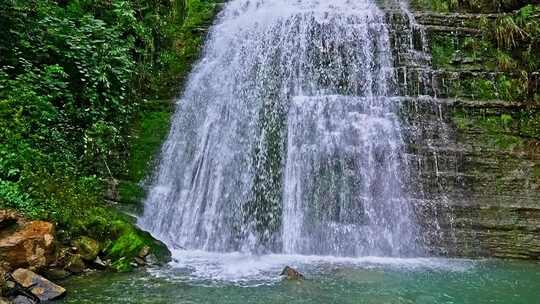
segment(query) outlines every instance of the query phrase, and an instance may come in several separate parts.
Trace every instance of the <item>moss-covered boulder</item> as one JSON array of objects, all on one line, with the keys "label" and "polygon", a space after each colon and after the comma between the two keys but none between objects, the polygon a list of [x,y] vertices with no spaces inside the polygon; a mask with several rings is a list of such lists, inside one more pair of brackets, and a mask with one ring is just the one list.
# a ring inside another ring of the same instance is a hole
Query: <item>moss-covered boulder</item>
[{"label": "moss-covered boulder", "polygon": [[78,238],[72,242],[72,246],[76,247],[77,251],[80,255],[83,260],[90,262],[95,260],[98,255],[100,251],[101,247],[99,242],[91,238],[84,236]]},{"label": "moss-covered boulder", "polygon": [[143,231],[128,223],[122,221],[118,221],[114,223],[118,237],[107,245],[104,251],[105,254],[113,260],[112,266],[115,270],[123,272],[131,270],[134,260],[144,248],[149,248],[149,254],[155,256],[158,263],[165,264],[171,260],[171,254],[165,244],[155,239],[147,232]]}]

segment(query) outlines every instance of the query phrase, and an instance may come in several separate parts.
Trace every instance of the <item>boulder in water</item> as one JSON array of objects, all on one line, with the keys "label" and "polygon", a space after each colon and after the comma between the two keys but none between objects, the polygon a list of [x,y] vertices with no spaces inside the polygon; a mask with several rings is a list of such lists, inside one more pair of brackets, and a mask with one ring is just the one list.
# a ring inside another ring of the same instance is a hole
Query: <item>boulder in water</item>
[{"label": "boulder in water", "polygon": [[281,276],[283,276],[288,280],[296,280],[294,281],[304,280],[305,278],[301,273],[289,266],[286,266],[283,270],[281,274]]},{"label": "boulder in water", "polygon": [[12,278],[19,284],[23,287],[26,288],[35,296],[41,301],[47,301],[55,299],[65,294],[66,290],[62,287],[53,283],[41,276],[27,269],[19,268],[12,273]]}]

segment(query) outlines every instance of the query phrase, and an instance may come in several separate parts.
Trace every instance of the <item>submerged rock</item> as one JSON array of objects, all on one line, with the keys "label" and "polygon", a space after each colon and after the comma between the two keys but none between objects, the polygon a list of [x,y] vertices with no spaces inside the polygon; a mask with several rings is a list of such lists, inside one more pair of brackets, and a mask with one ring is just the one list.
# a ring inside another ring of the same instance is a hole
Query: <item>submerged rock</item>
[{"label": "submerged rock", "polygon": [[291,267],[287,266],[283,269],[283,270],[281,274],[279,275],[284,276],[285,276],[285,279],[290,280],[304,280],[305,278],[301,273]]},{"label": "submerged rock", "polygon": [[47,301],[55,299],[65,294],[66,290],[62,287],[53,283],[41,276],[27,269],[19,268],[12,273],[12,278],[19,284],[23,287],[26,288],[35,296],[41,301]]}]

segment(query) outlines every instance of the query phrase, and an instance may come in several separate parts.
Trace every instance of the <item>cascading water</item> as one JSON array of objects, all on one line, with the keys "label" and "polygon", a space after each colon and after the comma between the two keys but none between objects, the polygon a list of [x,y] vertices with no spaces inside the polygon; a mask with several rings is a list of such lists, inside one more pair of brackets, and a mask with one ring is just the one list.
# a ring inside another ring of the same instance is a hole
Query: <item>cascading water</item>
[{"label": "cascading water", "polygon": [[371,0],[236,0],[228,3],[210,34],[202,59],[193,71],[184,94],[178,103],[170,134],[162,150],[162,157],[139,224],[173,247],[214,251],[244,251],[349,256],[369,255],[402,256],[418,254],[417,233],[412,209],[404,189],[408,171],[404,157],[403,129],[398,115],[400,107],[395,91],[393,62],[385,16]]}]

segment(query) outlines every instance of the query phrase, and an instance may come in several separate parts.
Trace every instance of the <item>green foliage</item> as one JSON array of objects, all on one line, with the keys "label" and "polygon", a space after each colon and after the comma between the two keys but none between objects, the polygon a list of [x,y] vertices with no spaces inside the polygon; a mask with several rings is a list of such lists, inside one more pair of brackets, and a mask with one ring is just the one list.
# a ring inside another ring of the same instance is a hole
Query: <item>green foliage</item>
[{"label": "green foliage", "polygon": [[166,109],[156,109],[141,112],[131,129],[130,153],[131,155],[130,162],[128,165],[128,175],[126,178],[135,182],[139,181],[147,175],[153,158],[157,153],[162,142],[169,130],[170,124],[170,110]]},{"label": "green foliage", "polygon": [[141,202],[145,195],[144,191],[142,187],[136,183],[127,181],[120,182],[118,189],[121,203],[132,204],[137,204]]},{"label": "green foliage", "polygon": [[517,67],[517,63],[509,54],[498,49],[496,53],[496,57],[497,65],[502,71],[511,71],[513,70]]},{"label": "green foliage", "polygon": [[533,5],[529,4],[524,6],[517,11],[509,15],[499,17],[493,24],[489,24],[483,29],[487,34],[487,39],[491,39],[497,46],[497,60],[499,69],[505,71],[511,70],[517,72],[517,78],[515,76],[512,84],[520,100],[529,99],[535,100],[536,87],[529,77],[530,74],[536,72],[540,69],[540,60],[537,55],[540,54],[540,5]]},{"label": "green foliage", "polygon": [[[430,45],[433,63],[435,67],[449,70],[478,69],[495,71],[492,76],[487,74],[469,79],[459,79],[454,89],[456,96],[465,96],[480,99],[500,99],[512,101],[520,101],[537,102],[540,98],[538,92],[537,76],[533,76],[540,70],[540,11],[540,5],[527,4],[509,1],[497,4],[498,10],[504,10],[508,7],[520,9],[501,15],[497,18],[491,19],[481,17],[475,26],[479,25],[483,35],[476,37],[465,37],[436,34],[431,37]],[[462,8],[463,3],[459,1],[458,6]],[[478,2],[479,7],[482,8],[483,2]]]},{"label": "green foliage", "polygon": [[202,48],[205,30],[211,23],[217,11],[216,0],[187,0],[186,5],[186,11],[184,23],[169,23],[164,32],[170,43],[170,47],[163,50],[157,60],[156,66],[160,67],[160,73],[153,73],[148,86],[147,90],[152,92],[147,96],[154,99],[144,102],[130,127],[129,142],[129,161],[122,177],[134,183],[141,181],[149,172],[153,158],[159,150],[162,142],[168,132],[170,125],[170,115],[172,108],[170,97],[178,93],[178,85],[182,83],[189,72],[192,65],[198,58]]},{"label": "green foliage", "polygon": [[18,184],[12,182],[0,180],[0,208],[5,209],[15,209],[20,211],[24,213],[28,216],[33,218],[40,217],[38,216],[47,212],[37,202],[31,198],[29,194],[24,192],[19,188]]},{"label": "green foliage", "polygon": [[168,130],[171,102],[160,108],[148,108],[148,100],[160,99],[170,100],[178,91],[181,82],[200,52],[204,31],[199,30],[211,22],[216,10],[213,0],[116,0],[106,1],[84,0],[61,1],[51,0],[0,0],[0,32],[2,39],[0,46],[0,207],[19,210],[29,217],[54,221],[67,238],[85,235],[110,244],[120,240],[107,251],[118,260],[122,258],[119,253],[132,255],[134,248],[125,248],[125,239],[138,245],[152,243],[151,237],[135,229],[130,220],[105,204],[102,198],[106,186],[104,180],[111,177],[122,177],[131,181],[121,183],[120,194],[132,201],[139,201],[144,194],[136,183],[147,174],[153,156],[157,151]]},{"label": "green foliage", "polygon": [[457,96],[466,97],[477,100],[502,100],[513,101],[526,99],[528,92],[527,81],[519,77],[509,77],[503,74],[487,78],[478,77],[472,74],[471,78],[467,78],[456,82],[456,85],[453,90]]},{"label": "green foliage", "polygon": [[[98,18],[99,10],[85,10],[81,8],[86,1],[74,1],[63,7],[53,1],[14,1],[3,1],[0,10],[0,19],[4,20],[0,26],[0,30],[6,39],[0,50],[0,99],[2,103],[0,115],[5,118],[0,126],[3,143],[14,143],[12,147],[4,146],[6,152],[21,144],[29,149],[28,154],[37,154],[28,161],[29,172],[36,166],[55,173],[58,163],[68,164],[86,174],[101,174],[108,171],[106,163],[120,160],[118,147],[121,143],[120,131],[128,122],[136,104],[128,98],[133,95],[131,84],[136,63],[132,54],[136,48],[135,43],[138,39],[132,34],[128,34],[132,29],[122,27],[121,14],[115,10],[105,19]],[[20,175],[32,175],[21,170]],[[19,171],[22,166],[15,164]]]},{"label": "green foliage", "polygon": [[530,110],[524,110],[503,114],[487,112],[473,112],[469,111],[456,111],[453,116],[453,120],[459,130],[467,132],[473,132],[477,135],[479,129],[481,135],[477,137],[488,145],[495,149],[503,149],[507,150],[518,149],[529,149],[531,148],[535,151],[538,140],[540,140],[540,112]]},{"label": "green foliage", "polygon": [[436,37],[432,40],[430,45],[431,49],[433,64],[437,67],[448,67],[452,62],[453,56],[456,51],[455,43],[454,39],[450,37],[443,36],[441,37]]},{"label": "green foliage", "polygon": [[494,32],[495,39],[500,47],[508,48],[515,47],[518,41],[523,40],[526,36],[526,32],[518,26],[512,16],[504,16],[497,19],[496,22]]},{"label": "green foliage", "polygon": [[483,134],[478,139],[485,141],[486,145],[496,149],[511,150],[523,147],[524,142],[520,135],[518,121],[514,119],[511,115],[506,114],[496,115],[485,115],[467,114],[463,112],[455,112],[453,118],[454,122],[459,130],[480,129]]},{"label": "green foliage", "polygon": [[524,0],[411,0],[411,4],[415,7],[417,7],[438,12],[457,12],[484,13],[492,13],[503,12],[517,9],[532,1]]},{"label": "green foliage", "polygon": [[451,35],[434,35],[430,42],[432,60],[435,67],[447,69],[463,69],[463,67],[479,67],[480,63],[485,68],[486,66],[490,67],[495,65],[494,59],[497,55],[497,49],[490,42],[478,37],[462,37]]}]

